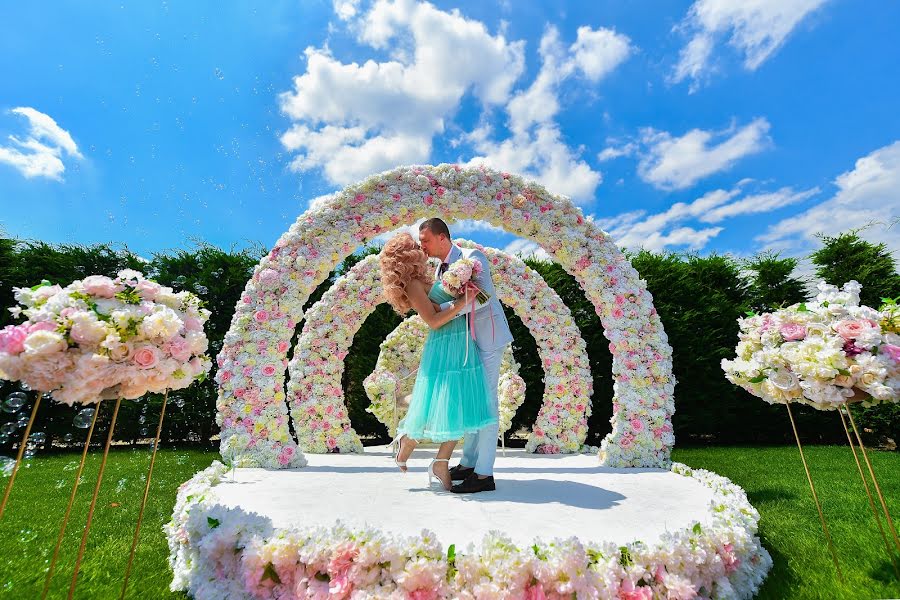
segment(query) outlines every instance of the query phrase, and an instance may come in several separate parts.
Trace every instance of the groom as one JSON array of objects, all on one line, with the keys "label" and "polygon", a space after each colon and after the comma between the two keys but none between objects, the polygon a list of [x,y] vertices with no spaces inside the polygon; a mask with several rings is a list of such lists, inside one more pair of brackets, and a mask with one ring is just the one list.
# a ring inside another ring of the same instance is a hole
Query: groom
[{"label": "groom", "polygon": [[[490,297],[486,304],[475,303],[474,316],[475,343],[480,355],[488,389],[491,395],[491,409],[494,416],[498,416],[498,386],[501,361],[504,351],[513,338],[492,281],[489,261],[483,253],[476,249],[462,249],[451,242],[450,232],[445,222],[437,217],[423,221],[419,228],[419,239],[422,250],[429,256],[443,261],[434,274],[437,281],[452,263],[464,257],[479,261],[483,268],[481,274],[472,277],[473,282]],[[451,491],[457,493],[469,493],[495,490],[493,472],[498,436],[498,425],[496,421],[475,433],[465,435],[463,454],[460,464],[450,469],[451,479],[462,482],[452,487]],[[472,312],[473,308],[470,303],[455,319]],[[451,303],[440,304],[440,310],[448,308]]]}]

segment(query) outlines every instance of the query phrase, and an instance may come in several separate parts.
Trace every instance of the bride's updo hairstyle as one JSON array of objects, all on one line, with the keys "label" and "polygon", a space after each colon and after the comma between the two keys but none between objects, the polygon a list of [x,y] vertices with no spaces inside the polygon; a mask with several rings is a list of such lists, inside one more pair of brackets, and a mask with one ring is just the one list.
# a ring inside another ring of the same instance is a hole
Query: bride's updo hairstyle
[{"label": "bride's updo hairstyle", "polygon": [[421,250],[412,236],[407,232],[402,232],[391,238],[384,246],[379,257],[383,290],[383,295],[394,310],[403,317],[412,309],[406,290],[406,285],[416,279],[430,285],[433,279],[428,272],[426,254]]}]

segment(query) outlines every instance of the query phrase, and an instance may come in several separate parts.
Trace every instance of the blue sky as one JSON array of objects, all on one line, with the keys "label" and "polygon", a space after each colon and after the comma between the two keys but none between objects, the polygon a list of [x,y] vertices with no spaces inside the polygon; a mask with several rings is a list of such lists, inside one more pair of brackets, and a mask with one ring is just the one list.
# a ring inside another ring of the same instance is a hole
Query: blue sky
[{"label": "blue sky", "polygon": [[[749,255],[767,248],[798,256],[816,245],[814,235],[874,223],[864,235],[899,250],[900,184],[900,44],[896,36],[900,4],[871,0],[765,0],[748,5],[728,0],[629,2],[514,2],[316,1],[279,2],[6,3],[0,31],[0,226],[8,235],[58,242],[119,242],[144,255],[204,240],[220,246],[271,245],[315,198],[396,164],[452,162],[483,163],[538,179],[554,191],[568,195],[625,246]],[[455,233],[512,251],[535,252],[534,246],[483,224],[465,222]]]}]

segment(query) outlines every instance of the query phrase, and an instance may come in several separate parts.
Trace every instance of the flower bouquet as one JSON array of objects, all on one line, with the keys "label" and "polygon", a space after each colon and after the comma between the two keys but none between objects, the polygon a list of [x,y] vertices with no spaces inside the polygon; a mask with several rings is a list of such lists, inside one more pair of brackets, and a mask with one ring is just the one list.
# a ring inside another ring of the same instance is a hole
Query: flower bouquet
[{"label": "flower bouquet", "polygon": [[473,278],[481,273],[483,269],[481,262],[470,258],[461,258],[451,264],[441,278],[441,283],[442,289],[452,296],[462,296],[468,289],[476,292],[475,298],[479,303],[484,304],[489,300],[490,296],[475,285]]},{"label": "flower bouquet", "polygon": [[0,329],[0,378],[22,381],[33,389],[51,393],[54,399],[68,405],[121,397],[131,399],[153,392],[180,389],[205,376],[212,364],[205,354],[208,343],[203,327],[211,312],[202,307],[199,297],[185,291],[176,293],[133,270],[122,270],[115,278],[93,275],[63,287],[45,281],[31,288],[15,288],[15,298],[20,305],[9,309],[13,315],[26,317],[25,322]]},{"label": "flower bouquet", "polygon": [[796,304],[772,313],[754,314],[739,320],[740,331],[735,360],[723,359],[721,364],[728,380],[770,403],[799,402],[823,410],[834,409],[848,402],[862,401],[865,405],[900,401],[900,311],[895,301],[887,299],[879,310],[859,305],[860,284],[851,280],[840,289],[822,282],[818,286],[819,293],[813,302]]}]

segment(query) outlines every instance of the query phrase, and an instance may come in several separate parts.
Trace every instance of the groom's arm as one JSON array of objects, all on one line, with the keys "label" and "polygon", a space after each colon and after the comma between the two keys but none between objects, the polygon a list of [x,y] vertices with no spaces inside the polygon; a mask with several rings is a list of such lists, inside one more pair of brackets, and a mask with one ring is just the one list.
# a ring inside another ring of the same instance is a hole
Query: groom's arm
[{"label": "groom's arm", "polygon": [[[468,257],[477,260],[482,264],[482,272],[472,278],[473,282],[481,289],[484,289],[484,281],[491,277],[489,261],[486,256],[480,251],[476,250]],[[481,310],[489,306],[489,302],[482,304],[477,301],[473,302],[471,300],[466,305],[455,317],[473,312],[473,305],[476,312]],[[456,302],[462,301],[458,299],[454,301],[441,303],[440,306],[441,310],[445,310],[451,307]]]}]

